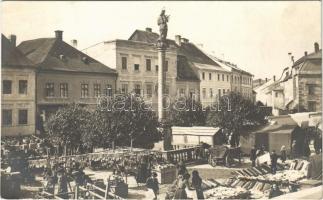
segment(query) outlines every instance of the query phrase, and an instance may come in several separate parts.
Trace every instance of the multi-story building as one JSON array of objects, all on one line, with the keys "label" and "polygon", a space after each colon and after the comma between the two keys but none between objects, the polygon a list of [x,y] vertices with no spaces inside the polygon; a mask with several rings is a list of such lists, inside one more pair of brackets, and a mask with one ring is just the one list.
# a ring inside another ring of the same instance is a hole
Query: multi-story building
[{"label": "multi-story building", "polygon": [[1,94],[2,100],[2,116],[1,114],[2,123],[1,128],[2,136],[13,136],[34,134],[36,130],[35,113],[35,67],[31,61],[20,52],[16,46],[16,35],[10,35],[10,42],[5,36],[1,35],[1,54],[2,90]]},{"label": "multi-story building", "polygon": [[231,91],[239,93],[245,97],[249,99],[253,99],[253,75],[250,73],[240,68],[235,64],[223,60],[211,55],[208,56],[217,63],[223,68],[231,72]]},{"label": "multi-story building", "polygon": [[63,41],[63,31],[55,31],[55,38],[43,38],[32,40],[22,42],[18,47],[22,53],[34,63],[36,67],[36,92],[37,112],[41,114],[44,120],[52,113],[62,106],[71,103],[77,103],[83,105],[96,105],[98,98],[105,95],[110,96],[115,92],[116,88],[117,72],[80,51]]},{"label": "multi-story building", "polygon": [[[148,27],[145,31],[137,30],[132,34],[128,40],[123,40],[119,39],[100,43],[83,50],[86,53],[94,57],[105,64],[112,66],[116,66],[116,70],[118,73],[118,91],[124,93],[133,92],[144,97],[146,101],[150,102],[155,111],[157,107],[157,90],[158,64],[157,49],[156,45],[159,35],[155,33]],[[180,46],[173,40],[168,40],[168,47],[166,53],[166,60],[165,69],[166,77],[164,94],[169,95],[170,99],[180,96],[193,96],[193,94],[199,94],[199,78],[195,73],[191,61],[193,59],[190,55],[178,53]],[[182,40],[184,46],[189,43],[187,40]]]},{"label": "multi-story building", "polygon": [[322,94],[322,51],[319,47],[319,43],[314,43],[314,52],[310,54],[305,53],[305,55],[295,62],[292,67],[293,71],[293,85],[294,103],[293,101],[294,109],[299,112],[304,111],[322,111],[322,100],[321,102]]},{"label": "multi-story building", "polygon": [[320,111],[322,107],[321,97],[322,91],[322,77],[321,79],[322,71],[321,65],[322,57],[322,50],[320,50],[318,44],[315,43],[314,52],[310,54],[304,53],[305,54],[290,67],[285,68],[282,74],[277,81],[275,77],[271,80],[256,88],[257,96],[257,100],[268,106],[272,107],[273,115],[279,115],[287,113],[310,111]]}]

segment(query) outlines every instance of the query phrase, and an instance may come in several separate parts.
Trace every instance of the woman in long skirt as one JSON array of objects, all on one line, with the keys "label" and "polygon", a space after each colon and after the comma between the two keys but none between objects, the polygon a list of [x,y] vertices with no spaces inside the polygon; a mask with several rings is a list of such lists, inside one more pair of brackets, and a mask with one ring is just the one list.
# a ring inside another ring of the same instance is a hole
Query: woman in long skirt
[{"label": "woman in long skirt", "polygon": [[192,173],[192,185],[195,189],[196,191],[197,199],[204,199],[204,196],[202,188],[202,180],[200,176],[199,175],[198,171],[194,170]]},{"label": "woman in long skirt", "polygon": [[187,194],[185,189],[188,188],[188,189],[190,188],[189,185],[189,180],[190,176],[189,174],[185,174],[182,176],[183,175],[179,175],[179,177],[177,185],[177,189],[174,196],[174,199],[182,200],[184,199],[188,199]]}]

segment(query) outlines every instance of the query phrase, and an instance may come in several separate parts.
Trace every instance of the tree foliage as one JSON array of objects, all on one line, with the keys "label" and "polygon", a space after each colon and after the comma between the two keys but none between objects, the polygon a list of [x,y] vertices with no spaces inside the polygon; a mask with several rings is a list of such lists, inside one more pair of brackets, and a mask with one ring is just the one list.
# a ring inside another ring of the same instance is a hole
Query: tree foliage
[{"label": "tree foliage", "polygon": [[203,109],[201,102],[200,102],[188,97],[182,97],[178,99],[171,103],[170,108],[168,114],[168,119],[170,124],[174,126],[189,126],[204,126],[206,122],[207,113],[207,109]]},{"label": "tree foliage", "polygon": [[214,104],[210,110],[207,117],[207,125],[212,126],[219,127],[231,132],[236,136],[239,136],[240,132],[247,127],[260,125],[266,123],[266,117],[270,114],[266,110],[262,109],[262,107],[254,104],[251,100],[245,98],[237,93],[229,93],[229,94],[218,99]]},{"label": "tree foliage", "polygon": [[66,145],[72,148],[78,147],[82,142],[81,138],[88,130],[88,126],[90,123],[90,118],[91,112],[77,104],[71,104],[67,106],[60,108],[55,114],[51,115],[46,124],[47,133],[50,139],[53,143]]},{"label": "tree foliage", "polygon": [[72,104],[60,109],[53,115],[49,119],[46,124],[47,132],[53,142],[61,144],[65,144],[73,148],[77,147],[79,143],[88,148],[97,147],[111,147],[112,143],[119,146],[130,146],[131,142],[134,147],[152,148],[154,143],[161,140],[161,135],[157,128],[159,125],[157,115],[151,110],[148,107],[142,99],[131,94],[126,95],[121,95],[114,98],[102,98],[96,109],[89,110],[76,104]]}]

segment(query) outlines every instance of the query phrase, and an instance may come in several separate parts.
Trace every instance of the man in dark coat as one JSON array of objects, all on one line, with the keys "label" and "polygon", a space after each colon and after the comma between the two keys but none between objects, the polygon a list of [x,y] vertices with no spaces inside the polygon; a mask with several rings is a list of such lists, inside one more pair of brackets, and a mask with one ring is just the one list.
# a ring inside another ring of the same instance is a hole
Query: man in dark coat
[{"label": "man in dark coat", "polygon": [[257,151],[256,147],[253,147],[250,152],[250,159],[252,162],[252,167],[255,167],[257,156]]},{"label": "man in dark coat", "polygon": [[271,156],[270,155],[271,159],[271,166],[272,174],[275,174],[277,169],[277,164],[278,156],[275,151],[276,150],[273,150]]}]

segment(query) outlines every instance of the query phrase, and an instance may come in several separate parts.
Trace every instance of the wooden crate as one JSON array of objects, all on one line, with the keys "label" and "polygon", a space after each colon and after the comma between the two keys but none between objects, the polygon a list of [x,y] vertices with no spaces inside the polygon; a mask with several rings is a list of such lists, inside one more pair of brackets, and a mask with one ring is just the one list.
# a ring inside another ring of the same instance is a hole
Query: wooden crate
[{"label": "wooden crate", "polygon": [[157,177],[160,184],[169,184],[173,183],[176,179],[176,173],[177,171],[175,166],[173,167],[164,168],[160,170],[153,170],[157,173],[158,177]]}]

